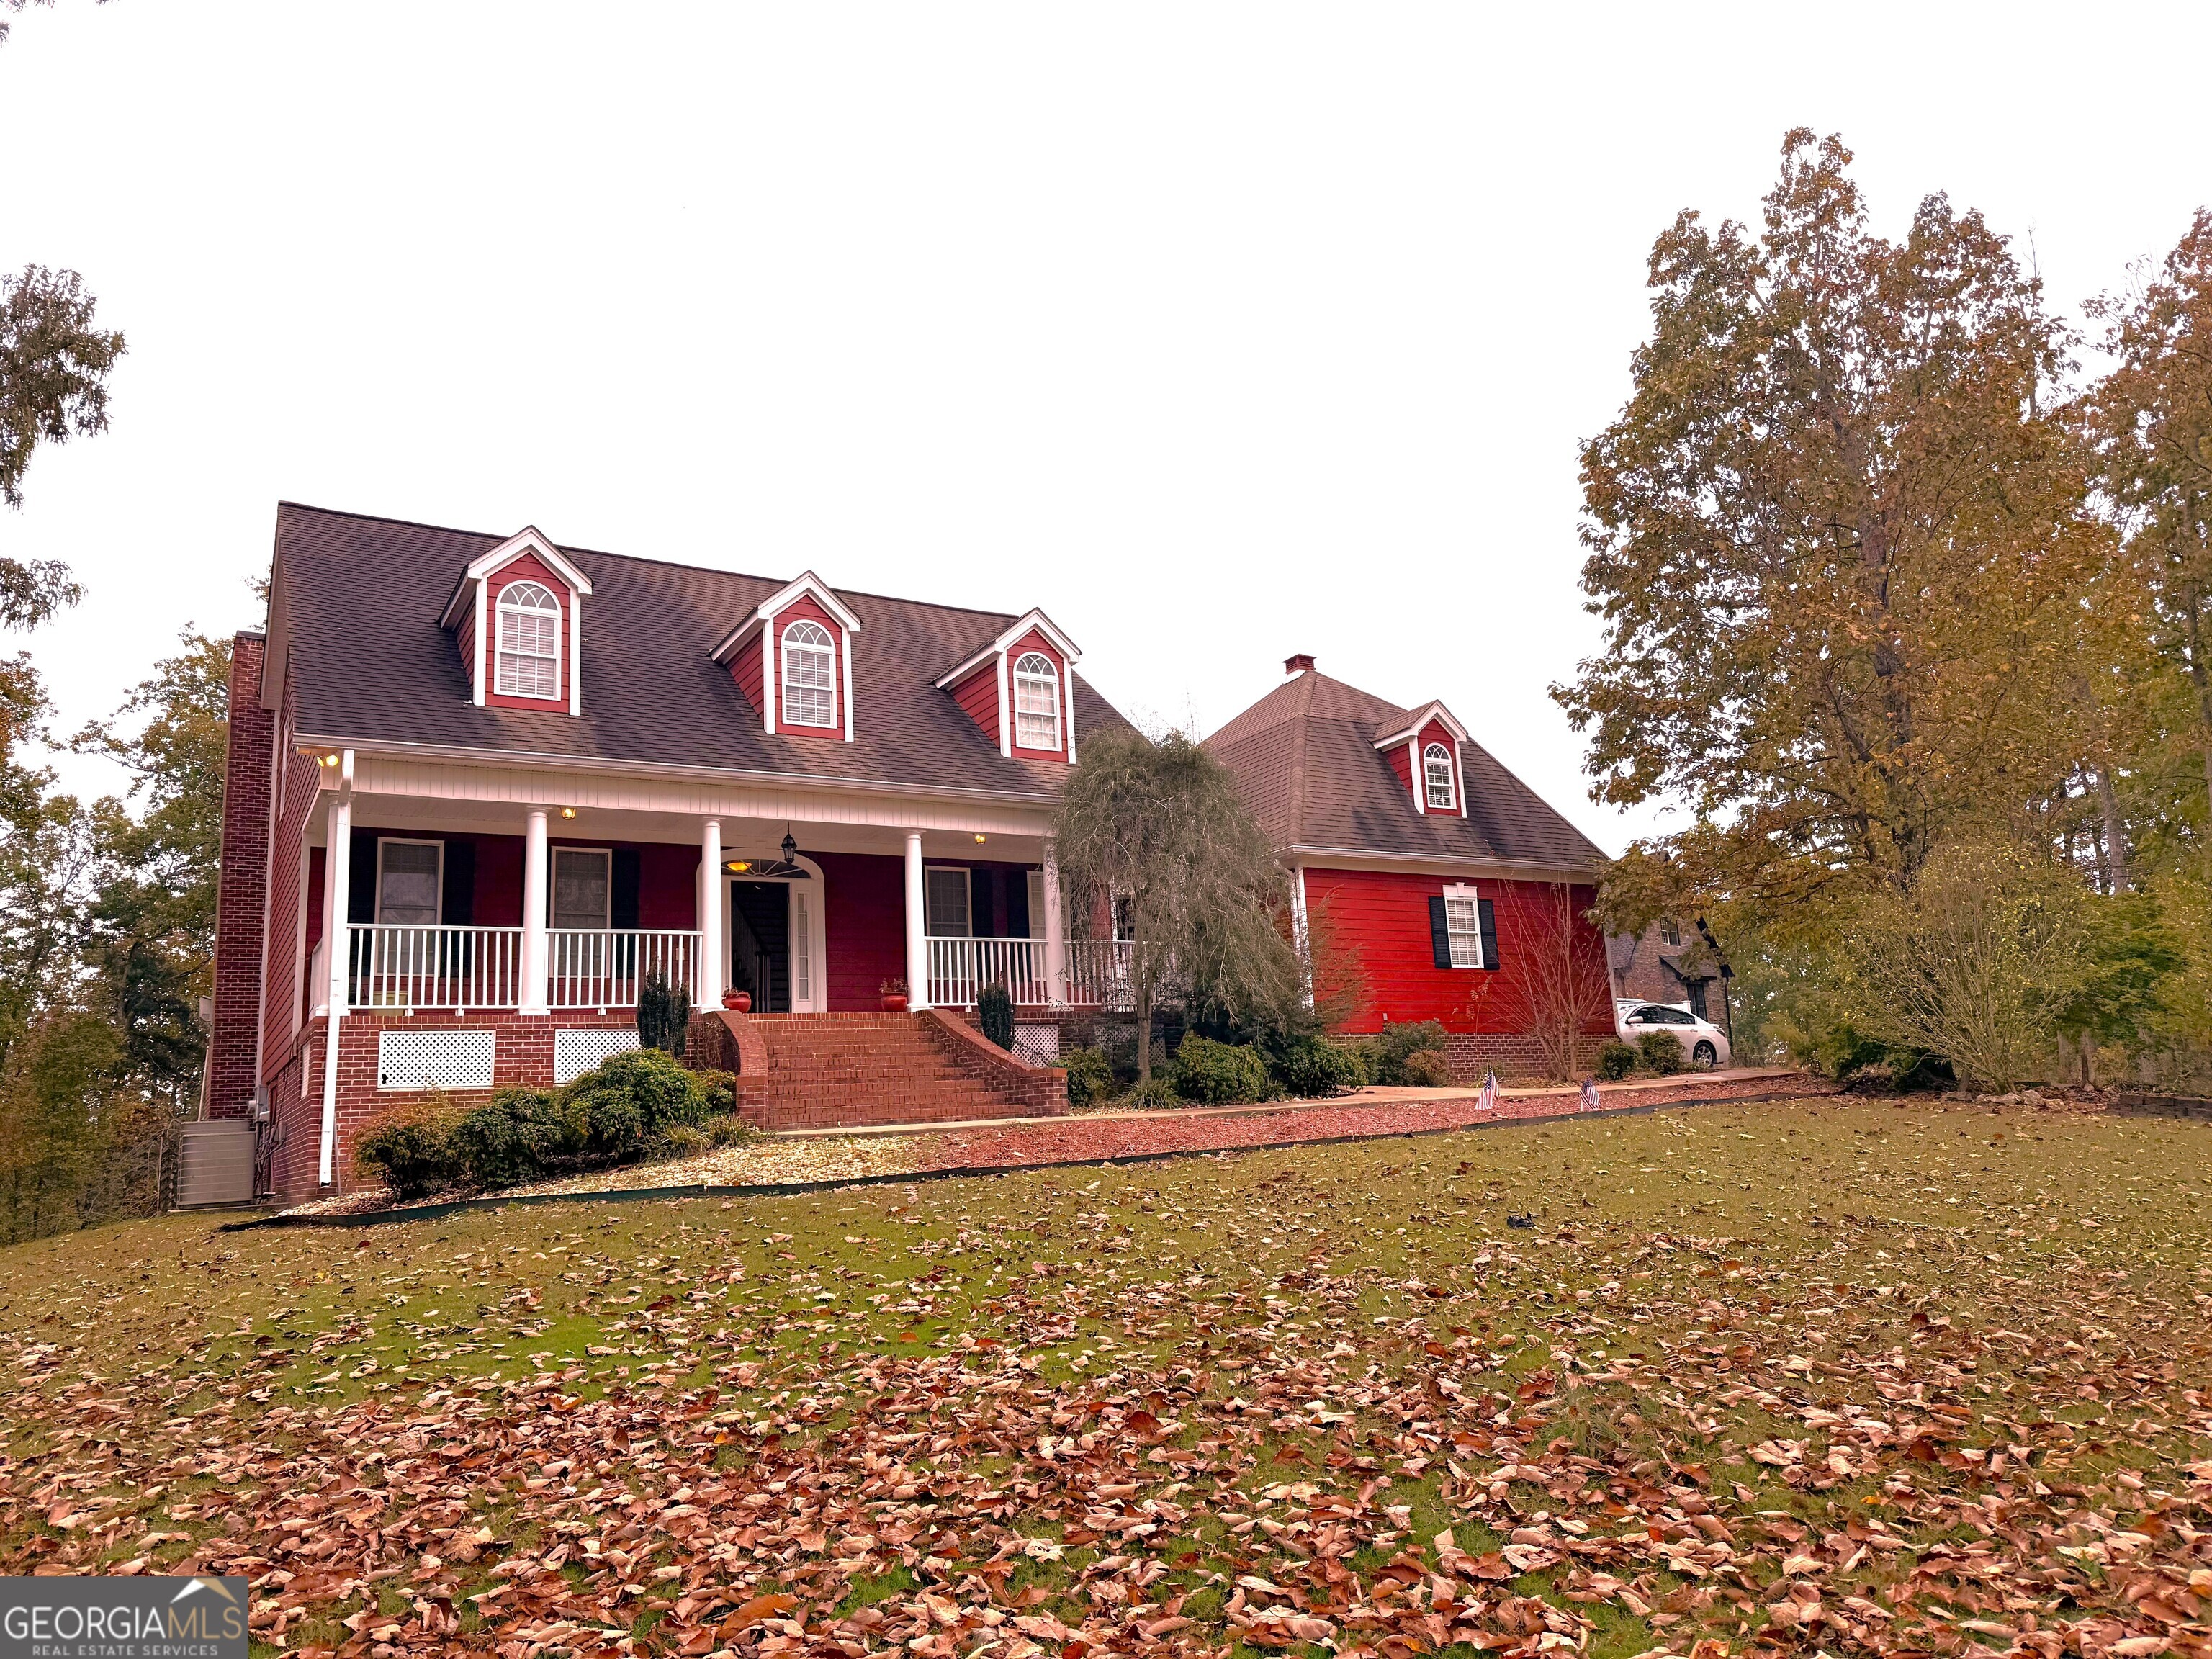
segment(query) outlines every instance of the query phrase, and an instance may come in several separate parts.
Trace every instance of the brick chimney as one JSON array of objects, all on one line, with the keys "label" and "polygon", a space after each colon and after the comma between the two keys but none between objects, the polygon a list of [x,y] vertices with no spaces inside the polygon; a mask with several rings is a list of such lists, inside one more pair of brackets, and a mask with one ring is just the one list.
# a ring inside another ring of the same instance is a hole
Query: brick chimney
[{"label": "brick chimney", "polygon": [[1285,659],[1284,664],[1285,679],[1294,678],[1303,672],[1313,671],[1316,665],[1315,657],[1310,653],[1295,653]]}]

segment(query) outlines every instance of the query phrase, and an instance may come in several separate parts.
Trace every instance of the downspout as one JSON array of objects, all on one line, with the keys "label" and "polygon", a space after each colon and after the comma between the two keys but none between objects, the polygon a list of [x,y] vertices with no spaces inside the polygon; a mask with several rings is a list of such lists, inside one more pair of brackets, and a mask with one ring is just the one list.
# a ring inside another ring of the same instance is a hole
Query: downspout
[{"label": "downspout", "polygon": [[331,808],[329,842],[326,850],[326,884],[330,896],[331,921],[327,936],[331,977],[326,1012],[324,1090],[319,1162],[319,1183],[326,1188],[334,1185],[341,1026],[349,993],[349,910],[350,811],[356,753],[349,747],[341,753],[340,790]]}]

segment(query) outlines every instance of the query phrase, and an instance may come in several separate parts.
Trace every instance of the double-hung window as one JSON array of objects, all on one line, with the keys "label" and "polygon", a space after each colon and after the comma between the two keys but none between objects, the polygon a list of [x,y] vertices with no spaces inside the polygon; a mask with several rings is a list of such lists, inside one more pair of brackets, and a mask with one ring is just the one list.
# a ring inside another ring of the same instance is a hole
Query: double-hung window
[{"label": "double-hung window", "polygon": [[1450,966],[1454,968],[1478,969],[1483,966],[1478,904],[1474,896],[1447,893],[1443,898]]},{"label": "double-hung window", "polygon": [[440,920],[443,844],[440,842],[380,838],[379,842],[374,920],[386,925],[436,926]]},{"label": "double-hung window", "polygon": [[970,872],[965,867],[930,866],[925,870],[925,933],[934,937],[969,937],[971,933]]},{"label": "double-hung window", "polygon": [[536,582],[514,582],[501,592],[497,606],[497,690],[501,695],[550,699],[559,698],[561,612],[558,601],[548,589]]},{"label": "double-hung window", "polygon": [[551,927],[559,930],[604,930],[610,927],[611,890],[611,854],[607,850],[556,848],[553,854]]},{"label": "double-hung window", "polygon": [[1015,744],[1023,749],[1055,750],[1060,748],[1059,685],[1057,672],[1050,659],[1039,653],[1028,653],[1018,659],[1014,666]]},{"label": "double-hung window", "polygon": [[836,726],[836,647],[830,631],[811,621],[799,621],[791,625],[783,634],[783,720],[788,725],[822,727]]},{"label": "double-hung window", "polygon": [[1426,805],[1432,810],[1452,811],[1457,810],[1452,759],[1449,751],[1441,743],[1426,745],[1424,756],[1424,767]]}]

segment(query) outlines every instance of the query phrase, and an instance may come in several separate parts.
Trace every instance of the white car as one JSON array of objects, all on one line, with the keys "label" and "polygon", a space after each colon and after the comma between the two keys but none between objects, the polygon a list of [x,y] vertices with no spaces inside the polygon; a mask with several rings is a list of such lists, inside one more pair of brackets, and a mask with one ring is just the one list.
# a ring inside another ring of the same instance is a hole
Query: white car
[{"label": "white car", "polygon": [[1730,1043],[1722,1029],[1695,1015],[1686,1006],[1662,1004],[1634,1000],[1616,1000],[1616,1029],[1621,1041],[1633,1044],[1641,1034],[1657,1030],[1669,1030],[1680,1041],[1685,1056],[1692,1069],[1706,1070],[1729,1066],[1731,1062]]}]

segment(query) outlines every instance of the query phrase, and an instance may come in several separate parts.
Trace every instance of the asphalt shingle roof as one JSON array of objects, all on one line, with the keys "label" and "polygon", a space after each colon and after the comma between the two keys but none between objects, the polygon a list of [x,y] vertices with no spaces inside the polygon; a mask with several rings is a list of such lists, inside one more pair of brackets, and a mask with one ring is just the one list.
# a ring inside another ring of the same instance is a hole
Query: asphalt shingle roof
[{"label": "asphalt shingle roof", "polygon": [[[853,661],[855,740],[772,735],[711,651],[757,605],[787,581],[562,546],[593,586],[583,609],[581,714],[475,706],[454,636],[438,622],[466,564],[508,538],[280,503],[274,552],[287,605],[299,732],[323,738],[428,745],[1034,794],[1056,793],[1066,769],[1057,763],[1006,758],[934,680],[1006,630],[1022,612],[987,612],[836,590],[861,623]],[[1127,723],[1078,674],[1074,707],[1076,742]]]},{"label": "asphalt shingle roof", "polygon": [[1280,685],[1208,738],[1206,744],[1237,776],[1264,831],[1278,847],[1322,847],[1386,854],[1524,861],[1557,866],[1593,866],[1605,861],[1604,853],[1474,741],[1459,744],[1468,815],[1422,815],[1375,742],[1405,727],[1413,713],[1310,669]]}]

